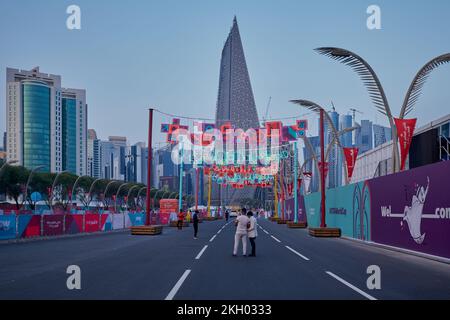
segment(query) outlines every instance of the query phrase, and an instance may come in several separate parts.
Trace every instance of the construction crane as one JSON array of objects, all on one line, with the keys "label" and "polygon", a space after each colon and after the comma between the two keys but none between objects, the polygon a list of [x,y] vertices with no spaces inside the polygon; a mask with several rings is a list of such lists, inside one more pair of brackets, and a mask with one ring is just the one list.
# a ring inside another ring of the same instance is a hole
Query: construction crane
[{"label": "construction crane", "polygon": [[267,105],[265,115],[263,118],[263,123],[265,123],[267,119],[269,110],[271,103],[272,98],[270,95]]},{"label": "construction crane", "polygon": [[356,122],[356,113],[364,114],[363,112],[359,111],[360,110],[354,108],[350,108],[351,113],[352,112],[353,123],[355,126]]}]

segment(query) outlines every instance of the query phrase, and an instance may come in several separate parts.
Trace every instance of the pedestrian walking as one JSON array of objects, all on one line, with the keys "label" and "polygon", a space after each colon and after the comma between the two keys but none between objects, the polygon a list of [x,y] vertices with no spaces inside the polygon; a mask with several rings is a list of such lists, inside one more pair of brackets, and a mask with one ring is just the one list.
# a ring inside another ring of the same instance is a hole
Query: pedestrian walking
[{"label": "pedestrian walking", "polygon": [[252,248],[251,253],[249,256],[251,257],[255,257],[256,255],[256,237],[258,236],[257,227],[257,221],[255,217],[253,215],[252,211],[250,211],[246,214],[249,218],[250,223],[250,227],[248,229],[248,236]]},{"label": "pedestrian walking", "polygon": [[226,223],[227,221],[228,223],[229,217],[229,211],[228,208],[225,212]]},{"label": "pedestrian walking", "polygon": [[180,210],[178,214],[178,219],[177,224],[178,230],[182,230],[184,219],[184,214],[182,210]]},{"label": "pedestrian walking", "polygon": [[194,229],[194,239],[198,239],[197,234],[198,236],[198,227],[199,219],[198,214],[199,216],[199,211],[197,210],[195,210],[192,216],[192,220]]},{"label": "pedestrian walking", "polygon": [[236,230],[235,237],[234,245],[233,256],[237,255],[238,248],[239,246],[239,242],[242,241],[243,249],[243,256],[247,257],[246,253],[247,249],[247,237],[248,231],[247,231],[250,226],[250,221],[246,214],[246,210],[244,207],[242,210],[242,214],[237,217],[235,221]]}]

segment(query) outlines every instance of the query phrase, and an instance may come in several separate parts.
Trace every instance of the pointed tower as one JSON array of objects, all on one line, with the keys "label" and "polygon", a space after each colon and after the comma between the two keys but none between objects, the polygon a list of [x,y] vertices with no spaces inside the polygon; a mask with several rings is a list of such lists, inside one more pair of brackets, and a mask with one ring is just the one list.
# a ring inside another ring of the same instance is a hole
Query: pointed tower
[{"label": "pointed tower", "polygon": [[220,67],[220,72],[219,87],[216,111],[216,125],[221,125],[225,122],[230,121],[237,128],[246,129],[259,127],[259,122],[253,93],[242,44],[236,17],[234,16],[233,25],[223,48]]},{"label": "pointed tower", "polygon": [[[219,89],[216,110],[216,125],[219,126],[226,122],[230,122],[237,128],[245,130],[259,127],[259,121],[251,85],[238,25],[236,17],[234,17],[233,24],[222,51],[220,70]],[[215,203],[225,205],[239,205],[241,199],[253,198],[255,193],[254,189],[247,187],[242,190],[238,190],[227,187],[221,187],[216,185],[213,189],[213,197],[217,200]]]}]

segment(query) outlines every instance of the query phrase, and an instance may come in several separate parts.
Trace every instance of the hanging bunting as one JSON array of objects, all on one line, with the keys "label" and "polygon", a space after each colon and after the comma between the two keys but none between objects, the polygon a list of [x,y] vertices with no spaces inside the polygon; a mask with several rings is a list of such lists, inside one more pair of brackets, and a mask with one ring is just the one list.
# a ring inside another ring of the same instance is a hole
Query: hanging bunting
[{"label": "hanging bunting", "polygon": [[400,170],[403,171],[405,167],[406,160],[408,155],[414,132],[417,120],[418,119],[400,119],[394,118],[397,131],[400,148],[401,164]]}]

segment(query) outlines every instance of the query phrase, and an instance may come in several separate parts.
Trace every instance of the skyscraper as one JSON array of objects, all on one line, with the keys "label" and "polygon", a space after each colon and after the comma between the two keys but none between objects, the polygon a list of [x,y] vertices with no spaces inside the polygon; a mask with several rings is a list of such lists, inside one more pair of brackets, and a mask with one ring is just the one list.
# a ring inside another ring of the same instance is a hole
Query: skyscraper
[{"label": "skyscraper", "polygon": [[[221,57],[220,72],[218,95],[216,110],[216,125],[219,126],[226,122],[230,122],[237,128],[245,130],[259,127],[259,121],[249,75],[236,16],[233,21],[233,25],[223,48]],[[252,198],[254,193],[253,188],[247,188],[243,190],[230,192],[228,186],[220,196],[227,204],[243,198]],[[213,192],[215,199],[219,195],[216,186]]]},{"label": "skyscraper", "polygon": [[362,120],[361,122],[361,126],[356,131],[356,145],[359,149],[359,153],[361,154],[373,148],[373,126],[371,121],[367,120]]},{"label": "skyscraper", "polygon": [[6,82],[7,84],[6,95],[7,142],[8,160],[17,160],[19,164],[31,169],[42,167],[42,171],[53,172],[70,171],[79,175],[85,175],[87,164],[86,144],[87,136],[87,108],[84,90],[70,89],[61,88],[61,76],[42,73],[37,67],[29,71],[7,68]]},{"label": "skyscraper", "polygon": [[374,148],[378,147],[379,145],[383,144],[392,139],[392,135],[390,127],[386,127],[379,125],[374,124],[373,127],[373,132],[374,138],[373,136],[374,144]]},{"label": "skyscraper", "polygon": [[220,125],[229,120],[236,128],[247,130],[249,128],[259,128],[259,121],[250,79],[240,35],[239,29],[236,16],[233,21],[233,25],[223,48],[221,58],[219,86],[216,113],[216,125]]},{"label": "skyscraper", "polygon": [[96,178],[102,178],[101,165],[101,148],[100,141],[97,137],[97,135],[94,129],[88,129],[87,152],[87,175]]}]

